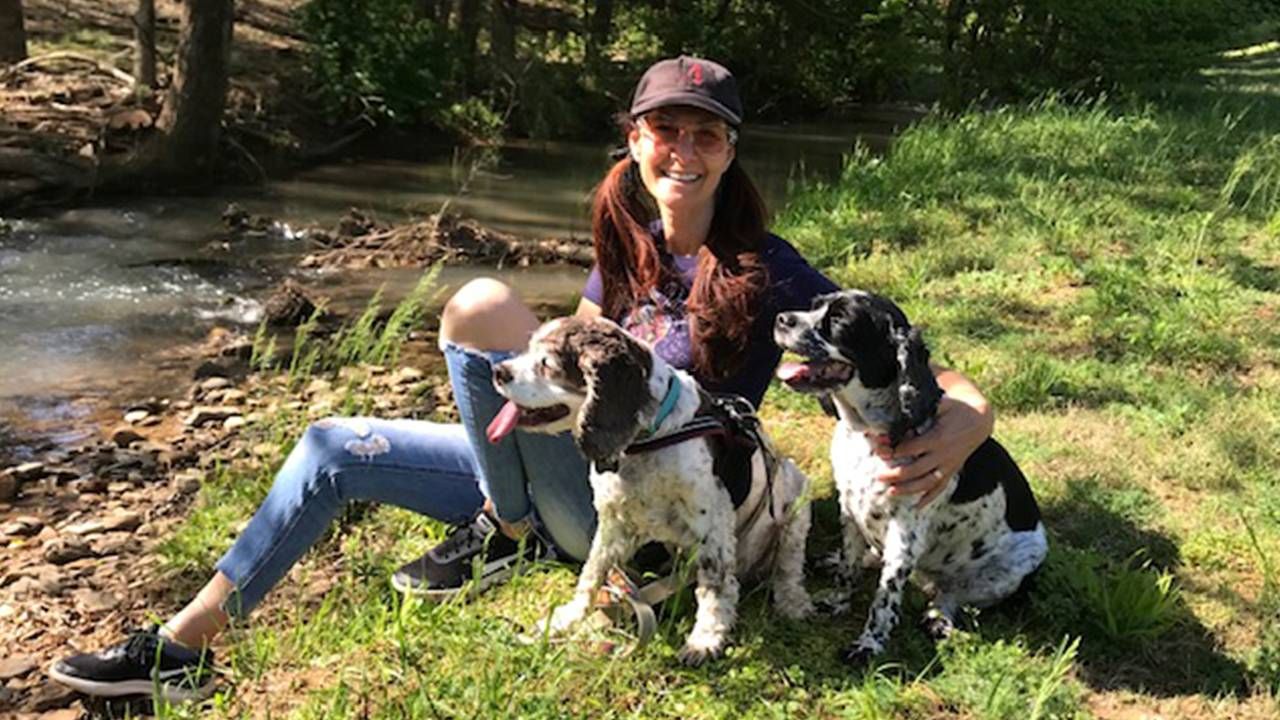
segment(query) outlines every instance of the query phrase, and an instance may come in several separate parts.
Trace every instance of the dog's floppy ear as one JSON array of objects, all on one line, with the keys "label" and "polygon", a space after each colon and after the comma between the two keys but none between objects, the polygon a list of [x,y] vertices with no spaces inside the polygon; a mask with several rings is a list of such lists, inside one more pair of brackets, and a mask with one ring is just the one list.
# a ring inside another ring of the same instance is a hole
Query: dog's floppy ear
[{"label": "dog's floppy ear", "polygon": [[910,327],[904,331],[895,331],[899,369],[899,384],[900,422],[904,424],[901,432],[917,426],[934,413],[942,393],[929,366],[929,351],[918,328]]},{"label": "dog's floppy ear", "polygon": [[615,466],[623,451],[635,438],[640,428],[640,415],[654,403],[648,381],[652,366],[652,358],[649,351],[637,342],[619,334],[589,333],[589,341],[579,347],[579,364],[587,385],[587,397],[574,432],[579,447],[586,458],[601,468]]}]

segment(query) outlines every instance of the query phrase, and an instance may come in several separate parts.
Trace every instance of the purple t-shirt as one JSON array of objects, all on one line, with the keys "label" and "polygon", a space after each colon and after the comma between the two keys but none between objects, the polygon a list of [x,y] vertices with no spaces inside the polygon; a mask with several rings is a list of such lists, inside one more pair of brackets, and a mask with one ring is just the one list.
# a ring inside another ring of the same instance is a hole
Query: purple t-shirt
[{"label": "purple t-shirt", "polygon": [[[764,304],[751,329],[746,360],[737,373],[719,382],[698,378],[709,391],[741,395],[758,407],[783,353],[773,341],[773,325],[778,312],[810,308],[813,297],[838,290],[835,284],[807,263],[791,244],[770,233],[764,241],[761,256],[769,275],[769,285],[761,299]],[[650,297],[634,304],[618,321],[628,332],[651,345],[659,356],[676,368],[689,369],[693,363],[685,304],[696,271],[696,256],[672,255],[681,284],[653,290]],[[583,291],[583,298],[603,307],[603,283],[598,269],[593,267]],[[663,242],[659,231],[654,240]]]}]

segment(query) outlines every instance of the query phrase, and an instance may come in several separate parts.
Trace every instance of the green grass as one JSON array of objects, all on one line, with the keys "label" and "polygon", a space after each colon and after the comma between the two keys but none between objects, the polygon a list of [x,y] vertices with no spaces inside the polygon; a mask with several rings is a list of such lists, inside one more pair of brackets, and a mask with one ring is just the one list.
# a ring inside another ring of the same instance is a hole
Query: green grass
[{"label": "green grass", "polygon": [[[838,181],[801,188],[775,228],[841,283],[888,293],[924,328],[939,360],[973,376],[998,408],[998,435],[1018,458],[1037,492],[1051,533],[1051,560],[1022,605],[978,614],[969,630],[935,648],[910,622],[924,607],[919,592],[907,593],[903,621],[881,665],[852,674],[834,661],[835,650],[857,632],[868,593],[864,588],[853,616],[790,624],[770,617],[760,591],[747,594],[729,656],[702,669],[683,669],[674,656],[692,621],[687,612],[667,613],[657,641],[629,658],[598,655],[593,643],[521,645],[515,636],[571,591],[572,569],[548,565],[468,604],[425,605],[396,597],[387,584],[391,569],[440,538],[441,526],[394,508],[353,513],[307,558],[228,644],[231,682],[213,705],[176,714],[325,717],[884,718],[1073,718],[1114,710],[1171,717],[1274,717],[1280,688],[1280,592],[1275,575],[1280,541],[1280,241],[1280,76],[1274,72],[1269,93],[1251,90],[1244,99],[1201,87],[1197,104],[1182,90],[1157,103],[1044,101],[1026,106],[932,118],[905,132],[886,157],[854,152]],[[205,575],[270,483],[271,474],[306,420],[301,412],[281,411],[249,429],[274,455],[216,469],[188,523],[164,545],[176,579],[174,602]],[[814,556],[835,546],[836,514],[825,453],[830,424],[810,400],[773,388],[763,413],[781,447],[816,478]],[[306,338],[274,366],[295,387],[350,363],[395,361],[376,311],[326,342]],[[348,373],[344,407],[365,408],[373,390]]]}]

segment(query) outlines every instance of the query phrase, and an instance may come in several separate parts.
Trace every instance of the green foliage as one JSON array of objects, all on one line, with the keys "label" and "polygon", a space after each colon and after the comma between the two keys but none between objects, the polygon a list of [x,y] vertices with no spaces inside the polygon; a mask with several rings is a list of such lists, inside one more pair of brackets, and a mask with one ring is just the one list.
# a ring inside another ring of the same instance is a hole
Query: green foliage
[{"label": "green foliage", "polygon": [[1204,64],[1208,55],[1242,36],[1261,16],[1251,0],[1136,0],[1128,2],[1095,0],[953,0],[948,5],[954,10],[941,20],[941,42],[951,102],[961,105],[986,92],[1005,97],[1027,97],[1051,88],[1093,93],[1187,73]]},{"label": "green foliage", "polygon": [[939,660],[942,670],[930,684],[945,700],[969,711],[981,718],[1020,720],[1026,719],[1086,717],[1080,703],[1078,686],[1068,677],[1079,646],[1079,639],[1064,638],[1048,657],[1034,655],[1018,642],[982,642],[976,636],[966,633],[958,633],[939,646]]},{"label": "green foliage", "polygon": [[410,124],[427,122],[462,98],[452,32],[420,14],[411,0],[311,0],[302,9],[301,26],[308,39],[307,65],[315,92],[325,111],[337,120],[361,113],[371,119]]},{"label": "green foliage", "polygon": [[[1149,560],[1141,560],[1139,553],[1120,563],[1112,562],[1090,551],[1055,549],[1043,572],[1044,591],[1037,591],[1043,597],[1051,597],[1075,608],[1074,618],[1082,622],[1090,635],[1114,643],[1141,643],[1160,637],[1172,628],[1180,616],[1180,592],[1171,573],[1153,569]],[[1060,618],[1068,626],[1073,625]]]}]

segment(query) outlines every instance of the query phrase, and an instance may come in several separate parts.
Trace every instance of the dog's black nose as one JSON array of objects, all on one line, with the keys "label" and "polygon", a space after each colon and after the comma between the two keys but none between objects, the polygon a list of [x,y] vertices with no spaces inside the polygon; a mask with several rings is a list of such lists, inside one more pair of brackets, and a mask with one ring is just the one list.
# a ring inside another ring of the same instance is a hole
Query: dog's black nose
[{"label": "dog's black nose", "polygon": [[780,329],[790,329],[796,327],[797,321],[794,313],[780,313],[776,319],[776,327]]},{"label": "dog's black nose", "polygon": [[513,372],[507,367],[506,363],[499,363],[493,367],[493,380],[496,385],[503,385],[510,382],[513,378]]}]

